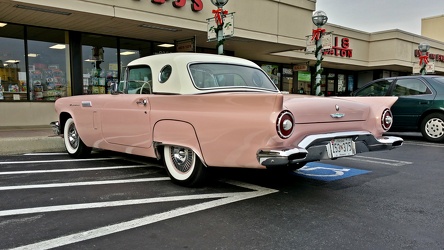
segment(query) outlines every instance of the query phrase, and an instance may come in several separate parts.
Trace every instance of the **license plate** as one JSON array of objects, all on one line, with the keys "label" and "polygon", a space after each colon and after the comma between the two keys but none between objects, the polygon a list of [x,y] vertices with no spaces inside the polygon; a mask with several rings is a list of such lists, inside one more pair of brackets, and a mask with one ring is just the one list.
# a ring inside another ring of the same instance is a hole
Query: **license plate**
[{"label": "license plate", "polygon": [[339,139],[335,139],[331,140],[327,146],[327,151],[330,158],[335,158],[355,155],[356,153],[355,145],[351,138],[341,138]]}]

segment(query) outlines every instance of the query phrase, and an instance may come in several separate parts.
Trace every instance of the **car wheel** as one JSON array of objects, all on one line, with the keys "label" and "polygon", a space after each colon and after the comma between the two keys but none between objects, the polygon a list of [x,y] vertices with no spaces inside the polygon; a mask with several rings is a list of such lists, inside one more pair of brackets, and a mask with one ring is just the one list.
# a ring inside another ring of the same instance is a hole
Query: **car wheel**
[{"label": "car wheel", "polygon": [[193,187],[203,184],[206,178],[207,170],[197,155],[190,149],[185,147],[171,146],[164,146],[164,160],[167,170],[168,174],[173,182],[180,185],[184,186]]},{"label": "car wheel", "polygon": [[64,141],[65,147],[68,153],[71,157],[78,158],[82,158],[88,156],[91,152],[91,148],[86,146],[81,139],[76,129],[76,127],[73,119],[69,118],[65,123],[64,130]]},{"label": "car wheel", "polygon": [[444,142],[444,114],[438,113],[433,113],[428,115],[422,120],[421,125],[421,132],[425,139],[432,142]]}]

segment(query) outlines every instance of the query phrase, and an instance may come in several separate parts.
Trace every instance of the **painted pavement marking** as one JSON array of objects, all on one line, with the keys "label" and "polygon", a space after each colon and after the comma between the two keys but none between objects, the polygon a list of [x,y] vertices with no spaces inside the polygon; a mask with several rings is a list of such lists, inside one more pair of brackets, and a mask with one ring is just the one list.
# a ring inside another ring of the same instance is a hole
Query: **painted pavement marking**
[{"label": "painted pavement marking", "polygon": [[35,189],[44,188],[50,188],[71,187],[78,186],[99,185],[118,184],[133,183],[144,182],[163,181],[170,180],[170,178],[168,177],[160,177],[158,178],[148,178],[134,179],[118,180],[98,181],[80,182],[62,183],[40,184],[30,185],[10,186],[6,186],[0,187],[0,191],[11,190]]},{"label": "painted pavement marking", "polygon": [[153,167],[153,165],[132,165],[130,166],[120,166],[100,167],[84,168],[64,169],[41,170],[28,170],[16,171],[0,172],[0,175],[11,175],[28,174],[49,173],[71,172],[89,171],[110,170],[121,169],[142,168],[149,167]]},{"label": "painted pavement marking", "polygon": [[354,176],[369,173],[370,171],[351,168],[346,168],[339,166],[317,162],[310,162],[303,167],[295,171],[294,174],[300,176],[318,180],[325,181],[333,181],[351,177]]},{"label": "painted pavement marking", "polygon": [[406,141],[408,142],[404,142],[404,144],[411,145],[423,146],[427,147],[431,147],[444,148],[444,144],[431,143],[425,142],[420,142]]},{"label": "painted pavement marking", "polygon": [[65,162],[71,162],[90,161],[111,160],[120,159],[122,158],[120,158],[108,157],[110,158],[98,158],[80,159],[74,159],[56,160],[46,160],[28,161],[14,161],[4,162],[0,162],[0,165],[15,164],[27,164],[42,163],[46,163]]},{"label": "painted pavement marking", "polygon": [[398,166],[402,166],[412,164],[412,162],[395,160],[381,158],[362,156],[355,156],[351,157],[345,157],[341,159],[346,159],[348,160],[365,162],[381,164],[385,165]]},{"label": "painted pavement marking", "polygon": [[220,199],[210,201],[184,207],[177,208],[172,210],[128,221],[102,227],[56,238],[31,244],[19,247],[13,249],[49,249],[75,243],[108,235],[144,226],[165,220],[209,209],[228,204],[240,201],[254,198],[278,192],[278,190],[271,189],[250,184],[234,181],[226,181],[226,183],[252,190],[252,191],[243,192],[227,193]]}]

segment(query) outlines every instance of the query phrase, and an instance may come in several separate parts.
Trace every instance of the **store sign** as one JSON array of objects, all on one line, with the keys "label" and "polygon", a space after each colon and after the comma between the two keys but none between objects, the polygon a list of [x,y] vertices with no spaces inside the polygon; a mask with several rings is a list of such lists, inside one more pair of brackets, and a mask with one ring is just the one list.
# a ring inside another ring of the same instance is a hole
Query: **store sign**
[{"label": "store sign", "polygon": [[293,68],[294,71],[307,71],[308,69],[308,68],[307,64],[302,64],[298,65],[294,65]]},{"label": "store sign", "polygon": [[[433,62],[429,62],[426,66],[425,68],[425,72],[428,73],[434,73],[435,71],[435,64]],[[420,74],[420,71],[422,67],[422,66],[418,64],[420,63],[415,63],[413,66],[413,68],[412,73],[415,74]]]},{"label": "store sign", "polygon": [[[306,36],[306,49],[305,53],[308,54],[310,54],[315,53],[316,47],[316,40],[312,38],[314,36],[310,35],[308,36]],[[327,33],[324,33],[322,36],[321,43],[322,41],[322,49],[326,50],[332,48],[332,39],[333,37],[331,32]]]},{"label": "store sign", "polygon": [[195,38],[190,38],[192,39],[188,39],[175,41],[176,52],[195,52],[195,47],[196,49],[195,42]]},{"label": "store sign", "polygon": [[187,1],[191,1],[191,9],[195,12],[201,11],[203,8],[203,4],[202,0],[151,0],[152,3],[157,4],[163,4],[168,1],[173,3],[171,4],[176,8],[181,8],[185,6],[187,2]]},{"label": "store sign", "polygon": [[336,56],[352,58],[352,49],[350,49],[350,39],[348,38],[342,38],[340,42],[338,37],[335,37],[334,39],[334,43],[331,49],[325,50],[323,51],[323,55],[331,55]]},{"label": "store sign", "polygon": [[[222,38],[225,39],[234,36],[234,12],[226,15],[223,15]],[[217,40],[217,37],[216,30],[218,26],[214,17],[207,19],[207,41],[212,41]]]},{"label": "store sign", "polygon": [[[438,61],[440,62],[444,62],[444,55],[437,54],[433,54],[427,53],[428,56],[430,60]],[[417,48],[414,52],[414,56],[416,57],[420,57],[421,55],[421,53]]]}]

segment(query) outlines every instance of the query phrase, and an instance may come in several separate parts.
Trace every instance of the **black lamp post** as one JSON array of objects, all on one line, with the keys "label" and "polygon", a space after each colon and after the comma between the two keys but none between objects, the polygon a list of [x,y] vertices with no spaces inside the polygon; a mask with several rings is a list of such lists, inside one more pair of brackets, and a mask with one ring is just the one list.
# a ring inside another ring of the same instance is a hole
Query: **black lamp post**
[{"label": "black lamp post", "polygon": [[217,7],[217,9],[213,11],[217,26],[216,35],[217,33],[217,44],[218,54],[224,54],[223,49],[224,38],[223,37],[223,32],[224,16],[229,12],[223,10],[223,7],[227,4],[229,0],[211,0],[212,4]]},{"label": "black lamp post", "polygon": [[418,48],[420,52],[420,61],[419,63],[421,68],[420,71],[421,74],[424,75],[426,74],[426,67],[428,63],[428,57],[427,53],[430,48],[430,45],[426,43],[420,43],[418,47]]},{"label": "black lamp post", "polygon": [[315,91],[316,95],[320,95],[321,93],[321,74],[322,72],[321,63],[323,59],[321,50],[322,48],[322,36],[324,32],[325,34],[325,29],[322,29],[322,26],[326,24],[328,19],[327,14],[323,11],[317,11],[313,13],[312,18],[313,23],[317,26],[317,27],[318,28],[313,30],[312,39],[316,39],[316,48],[315,53],[316,61],[316,76],[315,81],[316,79]]}]

